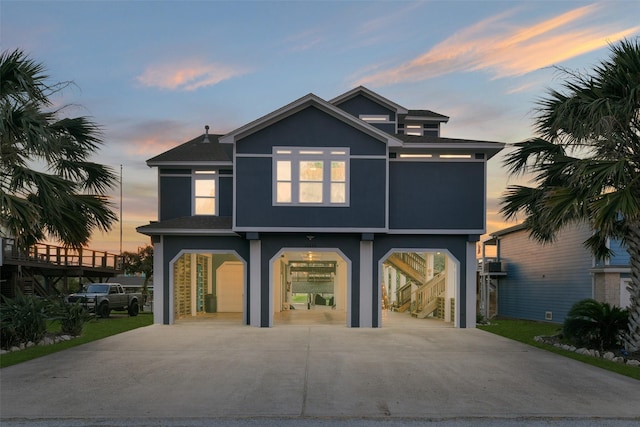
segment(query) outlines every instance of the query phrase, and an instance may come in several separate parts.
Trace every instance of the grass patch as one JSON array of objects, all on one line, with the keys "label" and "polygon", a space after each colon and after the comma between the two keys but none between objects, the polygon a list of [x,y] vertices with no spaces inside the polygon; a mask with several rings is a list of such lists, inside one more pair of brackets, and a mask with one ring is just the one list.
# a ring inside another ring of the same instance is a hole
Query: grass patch
[{"label": "grass patch", "polygon": [[[132,318],[126,315],[119,316],[118,313],[107,319],[95,319],[85,323],[82,335],[69,341],[61,342],[55,344],[44,346],[34,346],[21,351],[6,353],[0,356],[0,368],[2,368],[20,363],[70,348],[114,335],[141,327],[147,326],[153,324],[153,314],[144,312]],[[59,325],[55,322],[48,331],[52,332],[57,332]]]},{"label": "grass patch", "polygon": [[562,328],[561,324],[512,319],[499,319],[492,320],[490,325],[478,325],[477,328],[498,335],[579,361],[636,379],[640,381],[640,368],[626,365],[577,353],[534,341],[534,336],[549,336],[557,334]]}]

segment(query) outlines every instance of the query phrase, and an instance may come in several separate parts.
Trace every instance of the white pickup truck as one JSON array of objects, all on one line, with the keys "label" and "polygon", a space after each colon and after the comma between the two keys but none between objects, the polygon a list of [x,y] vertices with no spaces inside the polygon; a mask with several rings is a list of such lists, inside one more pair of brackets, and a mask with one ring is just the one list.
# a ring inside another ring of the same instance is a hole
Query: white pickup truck
[{"label": "white pickup truck", "polygon": [[120,283],[94,283],[87,285],[77,293],[72,294],[67,297],[67,301],[71,303],[79,302],[86,307],[89,312],[94,312],[97,316],[105,318],[109,317],[111,310],[126,310],[130,316],[134,316],[138,315],[143,300],[141,293],[126,293]]}]

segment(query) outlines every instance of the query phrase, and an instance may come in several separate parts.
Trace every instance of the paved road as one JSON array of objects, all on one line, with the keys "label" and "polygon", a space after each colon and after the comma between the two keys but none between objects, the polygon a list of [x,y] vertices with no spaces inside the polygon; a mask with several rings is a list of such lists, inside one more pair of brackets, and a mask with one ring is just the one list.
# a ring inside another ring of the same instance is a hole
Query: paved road
[{"label": "paved road", "polygon": [[304,425],[308,426],[353,425],[418,426],[427,421],[447,427],[467,425],[584,425],[640,425],[640,382],[475,329],[454,329],[432,321],[410,321],[400,318],[386,321],[383,329],[353,329],[332,325],[289,325],[265,329],[211,322],[184,323],[171,326],[153,325],[0,370],[0,419],[2,426],[125,426],[205,426]]}]

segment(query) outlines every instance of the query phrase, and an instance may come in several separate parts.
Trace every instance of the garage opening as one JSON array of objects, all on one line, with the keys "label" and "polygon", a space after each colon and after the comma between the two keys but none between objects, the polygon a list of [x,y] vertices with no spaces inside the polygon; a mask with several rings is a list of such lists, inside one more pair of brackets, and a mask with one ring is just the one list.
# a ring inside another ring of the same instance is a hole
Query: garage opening
[{"label": "garage opening", "polygon": [[288,250],[281,252],[279,256],[273,263],[272,267],[273,275],[272,279],[274,324],[327,324],[346,325],[348,263],[338,252],[331,250],[320,250],[316,248],[312,251],[304,251]]},{"label": "garage opening", "polygon": [[456,302],[455,298],[458,278],[457,263],[449,254],[443,251],[397,251],[390,254],[382,263],[381,288],[381,303],[382,321],[391,316],[404,316],[418,320],[425,319],[439,320],[445,322],[455,322]]},{"label": "garage opening", "polygon": [[173,262],[173,321],[179,321],[203,319],[221,321],[242,322],[244,307],[245,264],[234,253],[186,252]]}]

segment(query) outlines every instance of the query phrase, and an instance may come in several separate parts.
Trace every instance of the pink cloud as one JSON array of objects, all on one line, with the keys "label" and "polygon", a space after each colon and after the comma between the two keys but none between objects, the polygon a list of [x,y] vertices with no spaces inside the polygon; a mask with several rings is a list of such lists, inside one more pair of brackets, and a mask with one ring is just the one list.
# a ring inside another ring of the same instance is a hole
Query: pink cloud
[{"label": "pink cloud", "polygon": [[218,63],[205,63],[198,61],[189,61],[185,62],[176,62],[161,64],[150,65],[137,79],[142,84],[146,86],[155,87],[172,90],[188,91],[192,91],[202,87],[214,85],[223,81],[246,73],[246,70],[242,68]]},{"label": "pink cloud", "polygon": [[619,23],[603,21],[593,25],[592,20],[600,15],[607,6],[595,4],[574,9],[555,17],[526,26],[516,26],[508,21],[517,11],[511,10],[479,22],[453,35],[419,56],[398,66],[364,75],[355,84],[374,85],[383,85],[402,82],[412,82],[424,80],[457,71],[488,71],[495,78],[518,76],[549,66],[597,49],[640,31],[640,26],[621,29]]}]

